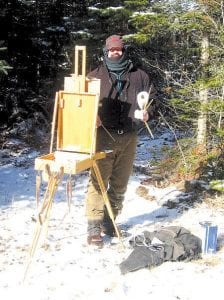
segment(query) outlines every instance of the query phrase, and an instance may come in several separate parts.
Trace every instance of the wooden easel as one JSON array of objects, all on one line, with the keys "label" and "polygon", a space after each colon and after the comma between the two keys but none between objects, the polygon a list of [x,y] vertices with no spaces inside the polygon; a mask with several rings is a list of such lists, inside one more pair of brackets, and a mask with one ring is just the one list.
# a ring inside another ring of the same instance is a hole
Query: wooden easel
[{"label": "wooden easel", "polygon": [[[75,46],[75,73],[70,77],[65,77],[64,91],[60,91],[56,93],[52,125],[50,149],[50,153],[35,159],[35,170],[42,173],[48,180],[48,184],[44,196],[43,202],[39,209],[37,222],[32,243],[30,248],[28,261],[25,272],[24,279],[25,280],[30,264],[31,265],[43,228],[47,229],[55,193],[65,173],[70,175],[79,173],[92,167],[95,172],[104,202],[114,226],[117,235],[120,240],[120,234],[114,220],[113,212],[107,194],[96,160],[106,158],[106,152],[95,152],[96,134],[96,123],[99,101],[100,83],[100,79],[87,80],[85,72],[86,60],[86,50],[85,46]],[[54,138],[54,132],[57,131],[57,137],[56,150],[53,152]],[[38,189],[41,183],[38,180],[37,188]],[[81,56],[81,64],[79,62]],[[35,193],[38,195],[38,191]]]}]

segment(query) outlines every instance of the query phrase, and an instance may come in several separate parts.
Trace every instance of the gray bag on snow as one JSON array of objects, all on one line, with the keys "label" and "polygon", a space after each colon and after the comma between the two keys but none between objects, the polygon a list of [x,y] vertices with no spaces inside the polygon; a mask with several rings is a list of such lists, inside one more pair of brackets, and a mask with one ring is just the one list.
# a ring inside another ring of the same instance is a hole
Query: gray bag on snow
[{"label": "gray bag on snow", "polygon": [[[157,231],[152,232],[144,231],[142,235],[137,236],[131,239],[129,242],[134,248],[133,252],[119,265],[121,273],[124,274],[128,272],[135,271],[147,267],[154,267],[160,265],[166,261],[173,261],[190,260],[200,258],[201,250],[201,239],[194,235],[190,233],[190,231],[182,227],[176,226],[168,226],[161,229]],[[152,242],[156,241],[157,243]]]}]

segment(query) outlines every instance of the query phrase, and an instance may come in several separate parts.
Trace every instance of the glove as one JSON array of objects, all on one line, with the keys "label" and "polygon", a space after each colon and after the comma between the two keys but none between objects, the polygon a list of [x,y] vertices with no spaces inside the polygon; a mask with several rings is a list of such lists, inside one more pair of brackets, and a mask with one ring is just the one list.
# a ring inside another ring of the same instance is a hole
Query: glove
[{"label": "glove", "polygon": [[147,122],[149,117],[148,112],[145,110],[140,110],[136,109],[134,113],[134,117],[137,119],[139,119],[144,122]]}]

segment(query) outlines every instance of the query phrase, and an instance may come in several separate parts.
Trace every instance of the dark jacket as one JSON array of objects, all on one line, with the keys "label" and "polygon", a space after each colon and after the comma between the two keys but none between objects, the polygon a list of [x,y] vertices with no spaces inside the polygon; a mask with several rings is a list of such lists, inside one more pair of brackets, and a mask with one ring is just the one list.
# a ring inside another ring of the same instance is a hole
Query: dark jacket
[{"label": "dark jacket", "polygon": [[121,89],[119,93],[117,86],[117,80],[115,76],[110,74],[109,73],[104,63],[102,63],[99,67],[95,69],[86,76],[89,78],[96,78],[101,79],[100,99],[99,114],[101,120],[104,126],[109,129],[121,129],[125,131],[128,131],[135,128],[140,121],[134,118],[134,111],[139,108],[137,102],[137,94],[142,91],[150,92],[150,89],[153,93],[154,89],[152,83],[149,77],[143,70],[136,68],[131,64],[129,68],[122,77],[121,82]]}]

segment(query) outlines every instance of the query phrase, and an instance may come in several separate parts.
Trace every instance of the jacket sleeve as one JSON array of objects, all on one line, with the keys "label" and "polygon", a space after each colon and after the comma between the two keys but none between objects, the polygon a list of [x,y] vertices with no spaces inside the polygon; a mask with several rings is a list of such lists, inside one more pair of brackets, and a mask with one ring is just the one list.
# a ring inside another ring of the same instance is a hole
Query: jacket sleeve
[{"label": "jacket sleeve", "polygon": [[142,88],[142,91],[145,91],[149,93],[149,99],[154,99],[156,96],[156,90],[153,82],[149,75],[143,71],[141,71]]},{"label": "jacket sleeve", "polygon": [[143,82],[145,86],[144,88],[149,94],[149,104],[152,101],[151,105],[148,108],[148,112],[150,116],[151,117],[155,115],[155,112],[157,109],[158,104],[157,99],[157,91],[152,80],[151,81],[150,75],[149,77],[146,73],[146,78]]},{"label": "jacket sleeve", "polygon": [[98,68],[95,69],[91,71],[87,74],[87,78],[92,79],[93,78],[97,78],[97,76]]}]

